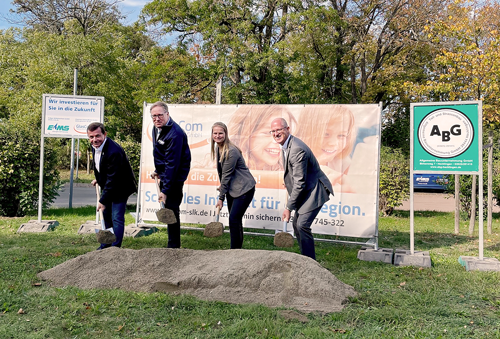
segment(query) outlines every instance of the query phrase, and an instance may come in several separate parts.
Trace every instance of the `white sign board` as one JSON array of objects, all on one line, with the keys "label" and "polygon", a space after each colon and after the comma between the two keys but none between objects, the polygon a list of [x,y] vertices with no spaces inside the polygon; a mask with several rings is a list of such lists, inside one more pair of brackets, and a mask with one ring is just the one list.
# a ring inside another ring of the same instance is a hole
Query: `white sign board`
[{"label": "white sign board", "polygon": [[[230,140],[241,149],[246,162],[257,183],[254,198],[243,218],[244,226],[249,228],[282,230],[283,225],[281,218],[285,204],[285,190],[283,184],[283,171],[279,146],[269,133],[271,121],[277,117],[284,117],[291,127],[291,133],[306,142],[315,154],[324,172],[330,179],[334,188],[334,195],[322,208],[312,226],[312,233],[371,238],[377,234],[378,209],[378,173],[379,163],[381,106],[375,105],[169,105],[170,116],[187,134],[192,156],[191,170],[184,187],[184,198],[180,208],[180,222],[207,224],[214,220],[215,205],[218,198],[217,188],[220,184],[215,165],[210,156],[211,127],[215,121],[224,122],[228,127]],[[157,220],[155,213],[159,207],[155,182],[148,177],[154,168],[151,131],[153,127],[150,115],[150,103],[144,107],[141,156],[140,222]],[[221,212],[220,221],[228,226],[228,211],[225,205]]]},{"label": "white sign board", "polygon": [[78,138],[87,138],[86,130],[88,125],[92,122],[103,122],[104,104],[104,97],[79,96],[43,94],[42,127],[42,136],[47,137]]}]

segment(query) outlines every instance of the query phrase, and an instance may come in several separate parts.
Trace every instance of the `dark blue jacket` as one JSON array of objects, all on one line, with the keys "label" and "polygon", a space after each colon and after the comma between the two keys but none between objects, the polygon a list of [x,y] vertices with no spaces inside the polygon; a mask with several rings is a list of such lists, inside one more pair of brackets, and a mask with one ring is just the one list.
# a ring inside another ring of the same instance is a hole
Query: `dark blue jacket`
[{"label": "dark blue jacket", "polygon": [[122,147],[112,140],[108,136],[101,152],[99,171],[95,165],[95,150],[92,146],[93,161],[95,178],[101,189],[101,194],[100,203],[107,207],[113,202],[121,202],[126,201],[131,194],[137,192],[136,180],[132,169],[128,159]]},{"label": "dark blue jacket", "polygon": [[153,141],[153,153],[156,173],[159,175],[161,182],[161,189],[162,193],[166,194],[168,199],[172,189],[176,190],[187,178],[190,170],[191,156],[186,134],[179,125],[171,118],[165,126],[163,126],[157,142],[157,130],[154,126],[152,131]]}]

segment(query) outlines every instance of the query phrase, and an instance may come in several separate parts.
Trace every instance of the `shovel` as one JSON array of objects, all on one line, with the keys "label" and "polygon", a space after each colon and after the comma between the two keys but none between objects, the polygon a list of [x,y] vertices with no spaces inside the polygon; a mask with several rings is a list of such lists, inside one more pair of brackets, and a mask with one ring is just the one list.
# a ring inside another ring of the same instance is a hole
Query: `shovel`
[{"label": "shovel", "polygon": [[[162,201],[160,201],[160,205],[161,207],[156,213],[157,219],[161,222],[165,224],[172,224],[177,222],[177,219],[173,211],[169,209],[167,209]],[[160,193],[159,185],[157,177],[155,177],[155,179],[158,197]]]},{"label": "shovel", "polygon": [[[105,225],[103,214],[102,210],[99,210],[99,214],[101,223],[101,229],[96,229],[96,234],[97,240],[99,243],[109,245],[116,241],[116,237],[112,228],[107,229]],[[96,188],[97,202],[99,202],[99,188],[97,184],[96,183]]]},{"label": "shovel", "polygon": [[204,230],[204,236],[209,237],[217,237],[221,236],[224,232],[224,228],[223,224],[219,221],[220,211],[220,207],[218,206],[217,205],[215,217],[215,221],[208,224],[206,226]]}]

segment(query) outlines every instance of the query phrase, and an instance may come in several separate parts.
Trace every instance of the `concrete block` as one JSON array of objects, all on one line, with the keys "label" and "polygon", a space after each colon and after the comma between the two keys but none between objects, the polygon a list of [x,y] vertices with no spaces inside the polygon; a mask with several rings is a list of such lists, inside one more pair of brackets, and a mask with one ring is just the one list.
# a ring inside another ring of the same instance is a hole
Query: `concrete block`
[{"label": "concrete block", "polygon": [[393,263],[397,266],[409,266],[428,267],[432,267],[431,260],[430,256],[428,251],[414,251],[414,254],[412,255],[410,250],[406,250],[396,249],[394,255],[394,259]]},{"label": "concrete block", "polygon": [[86,223],[81,225],[77,233],[80,234],[96,234],[95,229],[101,229],[101,225],[97,223],[94,222],[96,221],[86,221]]},{"label": "concrete block", "polygon": [[478,257],[466,256],[459,256],[458,262],[463,266],[464,266],[467,271],[500,271],[500,261],[495,258],[484,258],[481,261]]},{"label": "concrete block", "polygon": [[357,259],[365,261],[370,261],[383,262],[389,264],[393,264],[394,250],[389,248],[380,248],[376,250],[372,248],[362,247],[358,252]]},{"label": "concrete block", "polygon": [[131,224],[133,225],[126,226],[125,229],[124,233],[124,237],[131,237],[136,238],[144,236],[148,236],[156,232],[158,232],[158,228],[154,227],[136,227],[135,224]]},{"label": "concrete block", "polygon": [[55,229],[55,227],[59,225],[58,221],[54,220],[43,220],[39,223],[38,220],[31,220],[24,224],[23,224],[18,228],[17,233],[39,233],[51,231]]}]

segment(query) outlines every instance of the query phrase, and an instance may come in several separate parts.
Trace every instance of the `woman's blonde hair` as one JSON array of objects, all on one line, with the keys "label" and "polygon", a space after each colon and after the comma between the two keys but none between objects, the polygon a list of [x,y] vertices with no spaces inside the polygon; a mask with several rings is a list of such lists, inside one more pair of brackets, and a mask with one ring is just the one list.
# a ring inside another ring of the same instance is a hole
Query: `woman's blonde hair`
[{"label": "woman's blonde hair", "polygon": [[219,162],[222,162],[228,154],[229,152],[229,148],[231,145],[237,148],[240,152],[241,154],[241,150],[229,140],[228,129],[226,125],[224,123],[220,122],[215,122],[212,127],[212,134],[213,132],[214,127],[221,127],[223,130],[225,134],[225,139],[221,148],[214,140],[212,135],[211,140],[211,157],[214,162],[216,158],[216,152],[218,149],[220,156]]},{"label": "woman's blonde hair", "polygon": [[346,107],[341,105],[310,105],[312,106],[307,106],[301,111],[296,136],[305,142],[312,150],[321,148],[324,136],[329,124],[333,120],[339,120],[342,124],[342,126],[347,126],[348,134],[346,140],[346,145],[340,154],[340,158],[344,158],[350,155],[353,149],[356,139],[355,123],[354,116],[350,110]]},{"label": "woman's blonde hair", "polygon": [[[229,128],[232,132],[231,139],[234,145],[238,146],[241,151],[246,163],[250,169],[256,169],[255,162],[252,158],[252,153],[250,147],[250,140],[255,131],[259,130],[271,117],[281,117],[286,119],[291,129],[296,126],[297,122],[295,118],[289,110],[285,106],[277,105],[243,105],[232,115],[229,124],[228,122]],[[270,170],[278,170],[280,165],[278,163],[274,168],[270,168]],[[270,129],[270,125],[266,127]]]}]

